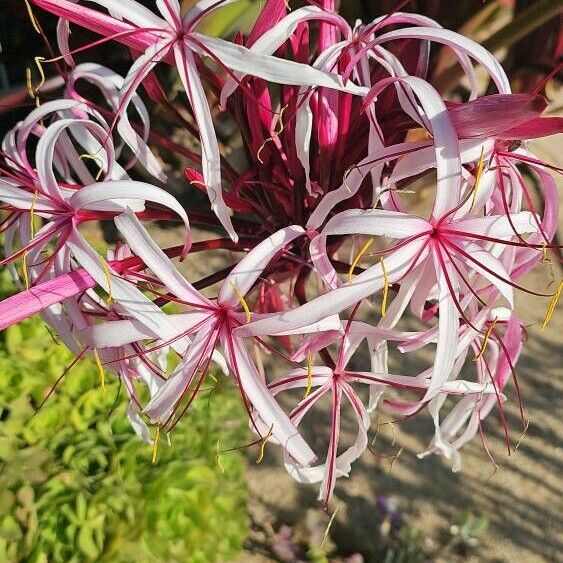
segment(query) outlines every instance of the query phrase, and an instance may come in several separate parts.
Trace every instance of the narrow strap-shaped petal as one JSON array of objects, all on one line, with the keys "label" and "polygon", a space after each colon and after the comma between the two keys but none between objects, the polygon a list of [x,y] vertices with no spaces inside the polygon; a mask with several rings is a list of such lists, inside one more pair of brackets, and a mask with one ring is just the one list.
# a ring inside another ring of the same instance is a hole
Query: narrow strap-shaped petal
[{"label": "narrow strap-shaped petal", "polygon": [[[69,236],[67,243],[68,247],[75,258],[105,292],[110,293],[115,303],[132,317],[136,319],[152,333],[154,338],[169,339],[177,336],[177,328],[169,322],[165,313],[131,283],[121,278],[108,266],[110,276],[102,264],[101,257],[91,248],[78,231],[74,230]],[[176,347],[180,350],[184,347],[181,341],[176,341]]]},{"label": "narrow strap-shaped petal", "polygon": [[224,202],[221,181],[221,167],[219,147],[207,98],[197,71],[195,61],[192,53],[186,45],[175,45],[174,53],[178,70],[198,127],[202,149],[202,166],[205,185],[212,209],[219,219],[231,238],[235,241],[239,239],[233,227],[229,210]]},{"label": "narrow strap-shaped petal", "polygon": [[305,64],[290,61],[267,55],[260,55],[245,47],[216,38],[205,36],[198,33],[193,33],[188,37],[191,45],[203,55],[211,53],[224,65],[229,69],[253,76],[259,77],[274,83],[301,86],[321,86],[358,95],[363,95],[368,92],[366,88],[357,86],[351,82],[344,85],[340,77],[314,68]]},{"label": "narrow strap-shaped petal", "polygon": [[377,43],[409,38],[428,40],[445,44],[457,50],[462,50],[470,56],[478,61],[488,72],[495,83],[501,94],[509,94],[511,91],[509,82],[505,72],[500,64],[493,56],[490,52],[478,43],[458,33],[442,28],[418,27],[407,28],[395,30],[384,34],[377,38]]},{"label": "narrow strap-shaped petal", "polygon": [[426,257],[427,251],[424,241],[417,240],[409,243],[391,254],[385,261],[386,275],[384,274],[380,263],[373,266],[361,274],[355,276],[351,282],[320,296],[305,304],[293,310],[274,315],[270,318],[249,323],[236,329],[238,333],[245,336],[256,335],[266,335],[279,333],[309,325],[332,314],[338,313],[354,305],[363,299],[379,291],[385,286],[385,277],[389,283],[393,283],[404,275],[408,270],[417,255],[422,262]]},{"label": "narrow strap-shaped petal", "polygon": [[181,15],[181,10],[180,5],[178,0],[156,0],[156,5],[159,10],[165,19],[172,28],[179,30],[181,30],[183,25]]},{"label": "narrow strap-shaped petal", "polygon": [[438,394],[449,377],[456,357],[456,345],[459,327],[459,317],[453,300],[459,298],[451,293],[458,290],[456,272],[452,272],[445,260],[435,256],[434,260],[437,273],[439,293],[439,306],[438,339],[431,379],[423,400],[429,400]]},{"label": "narrow strap-shaped petal", "polygon": [[366,234],[364,235],[384,236],[394,239],[405,239],[421,233],[430,232],[433,227],[425,220],[410,214],[380,209],[352,209],[341,212],[329,220],[323,231],[323,235]]},{"label": "narrow strap-shaped petal", "polygon": [[140,27],[149,28],[157,28],[161,27],[165,29],[168,27],[165,22],[154,13],[140,3],[134,0],[89,0],[89,1],[106,8],[112,13],[114,17],[118,16]]},{"label": "narrow strap-shaped petal", "polygon": [[140,323],[134,320],[119,320],[115,321],[108,321],[88,327],[82,334],[93,347],[98,348],[118,347],[137,342],[146,339],[153,338],[154,335],[149,331]]},{"label": "narrow strap-shaped petal", "polygon": [[133,252],[142,259],[145,264],[150,268],[172,294],[194,306],[212,307],[211,302],[199,293],[178,271],[172,262],[154,241],[134,214],[128,211],[115,218],[116,225]]},{"label": "narrow strap-shaped petal", "polygon": [[242,339],[229,335],[223,345],[224,350],[231,369],[235,374],[243,392],[255,409],[263,423],[272,430],[272,434],[285,450],[300,464],[306,466],[311,464],[317,457],[305,441],[287,415],[270,392],[255,365]]},{"label": "narrow strap-shaped petal", "polygon": [[[46,129],[39,141],[37,147],[36,155],[38,179],[42,188],[54,199],[63,202],[64,198],[55,174],[53,167],[54,154],[57,142],[66,129],[79,128],[84,128],[99,139],[107,138],[107,132],[104,128],[97,124],[88,120],[68,119],[63,119],[54,123]],[[103,146],[107,156],[107,162],[113,162],[114,157],[113,145],[109,139]]]},{"label": "narrow strap-shaped petal", "polygon": [[0,201],[21,210],[30,210],[32,206],[36,212],[45,212],[53,210],[53,205],[51,201],[42,195],[35,194],[31,191],[25,189],[3,178],[0,178]]},{"label": "narrow strap-shaped petal", "polygon": [[68,0],[29,0],[35,5],[49,12],[104,36],[113,36],[119,33],[118,40],[141,53],[150,45],[153,44],[158,35],[154,30],[137,32],[138,27],[105,13]]},{"label": "narrow strap-shaped petal", "polygon": [[115,211],[124,211],[128,203],[127,200],[137,200],[159,204],[172,210],[181,218],[185,226],[185,234],[184,249],[182,255],[185,256],[191,246],[191,233],[189,221],[186,211],[172,195],[167,192],[148,183],[126,180],[95,183],[78,190],[70,199],[69,203],[75,209],[96,209],[99,204],[103,203],[106,210],[109,200],[115,200]]},{"label": "narrow strap-shaped petal", "polygon": [[358,190],[369,173],[378,163],[382,163],[389,160],[393,160],[422,149],[431,145],[430,141],[419,141],[415,142],[401,143],[383,148],[374,154],[371,154],[367,156],[349,170],[345,175],[343,184],[337,189],[326,194],[311,215],[307,223],[308,229],[319,229],[328,216],[332,209],[339,203],[353,196]]},{"label": "narrow strap-shaped petal", "polygon": [[[323,10],[315,6],[306,6],[291,12],[272,27],[266,31],[251,45],[250,50],[257,54],[266,55],[273,55],[291,36],[296,30],[298,25],[309,20],[325,21],[333,24],[341,30],[346,36],[350,34],[351,30],[346,20],[336,13]],[[226,100],[236,89],[238,85],[237,81],[233,77],[229,77],[224,84],[221,94],[221,106],[226,108]],[[239,73],[238,80],[242,79],[244,75]]]},{"label": "narrow strap-shaped petal", "polygon": [[514,306],[514,293],[513,288],[506,280],[510,280],[510,275],[507,271],[502,262],[490,252],[485,250],[476,244],[468,244],[465,249],[471,255],[475,262],[472,261],[467,264],[467,268],[474,270],[496,287],[507,300],[512,309]]},{"label": "narrow strap-shaped petal", "polygon": [[521,211],[521,212],[510,214],[510,216],[502,215],[498,215],[460,220],[453,223],[451,228],[454,233],[456,231],[471,234],[480,235],[484,235],[488,237],[504,239],[520,234],[520,235],[538,232],[538,224],[531,212],[527,211]]},{"label": "narrow strap-shaped petal", "polygon": [[53,305],[93,287],[97,284],[94,279],[85,270],[76,270],[39,284],[29,289],[18,293],[1,301],[0,306],[0,330],[7,328]]},{"label": "narrow strap-shaped petal", "polygon": [[212,324],[199,331],[179,364],[167,381],[163,384],[155,395],[142,411],[154,422],[164,422],[169,417],[174,406],[188,391],[193,382],[200,367],[205,365],[215,346],[218,332]]}]

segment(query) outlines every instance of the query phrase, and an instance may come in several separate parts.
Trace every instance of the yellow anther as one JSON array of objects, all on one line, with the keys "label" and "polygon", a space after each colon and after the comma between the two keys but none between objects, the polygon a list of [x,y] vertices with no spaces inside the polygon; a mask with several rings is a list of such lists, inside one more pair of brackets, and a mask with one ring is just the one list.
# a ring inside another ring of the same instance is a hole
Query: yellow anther
[{"label": "yellow anther", "polygon": [[312,361],[313,359],[311,353],[308,353],[307,358],[307,384],[305,393],[304,398],[307,398],[311,391],[312,387]]},{"label": "yellow anther", "polygon": [[384,279],[383,294],[381,308],[381,313],[382,317],[386,317],[388,296],[389,284],[388,274],[385,265],[383,257],[380,260],[380,262]]},{"label": "yellow anther", "polygon": [[105,383],[105,371],[102,364],[97,348],[93,348],[93,353],[96,365],[99,373],[101,386],[104,391],[106,390]]},{"label": "yellow anther", "polygon": [[495,318],[489,327],[486,332],[480,349],[477,355],[475,356],[474,361],[478,361],[483,355],[485,351],[491,334],[494,329],[498,319],[496,316]]},{"label": "yellow anther", "polygon": [[39,26],[38,22],[32,10],[31,6],[28,1],[29,0],[24,0],[29,16],[31,22],[33,27],[37,33],[41,34],[41,30]]},{"label": "yellow anther", "polygon": [[216,445],[216,458],[217,464],[222,474],[226,473],[225,472],[224,466],[221,459],[220,454],[220,441],[218,438]]},{"label": "yellow anther", "polygon": [[348,274],[348,278],[351,283],[353,276],[353,272],[363,256],[367,251],[375,239],[372,237],[364,244],[354,259],[350,267]]},{"label": "yellow anther", "polygon": [[475,203],[476,199],[477,192],[482,176],[484,168],[484,147],[482,147],[480,157],[477,166],[475,177],[475,181],[472,190],[472,200],[470,210],[472,209]]},{"label": "yellow anther", "polygon": [[33,86],[32,79],[32,73],[29,67],[26,68],[26,85],[28,94],[31,98],[36,100],[36,106],[38,103],[36,96],[44,84],[46,79],[44,71],[41,63],[46,59],[40,56],[34,57],[34,59],[40,75],[40,83],[35,87]]},{"label": "yellow anther", "polygon": [[34,191],[30,207],[30,237],[32,240],[35,236],[35,232],[34,217],[36,203],[38,196],[38,192]]},{"label": "yellow anther", "polygon": [[45,83],[46,79],[44,71],[42,66],[42,62],[45,61],[45,57],[40,56],[36,56],[34,59],[40,75],[40,82],[35,89],[35,93],[38,93]]},{"label": "yellow anther", "polygon": [[248,305],[242,294],[234,282],[230,281],[231,284],[238,300],[246,315],[246,323],[250,322],[251,318],[251,313]]},{"label": "yellow anther", "polygon": [[110,304],[113,300],[112,287],[111,272],[107,263],[107,262],[103,256],[100,256],[100,261],[106,280],[108,287],[107,294],[106,303]]},{"label": "yellow anther", "polygon": [[554,294],[551,300],[541,327],[540,331],[543,331],[547,325],[550,321],[554,313],[557,306],[560,295],[563,289],[563,281],[560,281],[557,291]]},{"label": "yellow anther", "polygon": [[273,424],[272,424],[267,434],[261,441],[259,453],[256,460],[256,464],[260,464],[262,461],[264,456],[266,444],[272,435],[273,433]]},{"label": "yellow anther", "polygon": [[26,82],[27,92],[29,96],[33,99],[35,99],[35,94],[32,83],[32,77],[31,70],[28,66],[26,69]]},{"label": "yellow anther", "polygon": [[155,464],[157,460],[158,449],[158,445],[160,436],[160,425],[156,425],[156,430],[155,437],[153,441],[152,455],[151,464]]},{"label": "yellow anther", "polygon": [[547,245],[545,241],[542,244],[542,250],[541,248],[542,256],[542,260],[541,258],[542,263],[547,263],[549,271],[549,282],[547,287],[551,287],[555,281],[555,277],[552,260],[548,257],[547,250]]},{"label": "yellow anther", "polygon": [[99,169],[99,170],[96,175],[95,178],[97,182],[103,173],[104,169],[104,165],[103,160],[99,157],[98,156],[85,153],[86,154],[81,154],[79,158],[82,160],[89,159],[95,161],[97,165],[98,163]]},{"label": "yellow anther", "polygon": [[29,279],[27,267],[27,251],[24,251],[22,255],[22,272],[26,289],[27,290],[29,290]]},{"label": "yellow anther", "polygon": [[335,509],[329,520],[329,521],[325,530],[323,536],[320,546],[321,550],[323,548],[325,543],[328,538],[329,533],[332,525],[339,509],[341,505],[338,505]]}]

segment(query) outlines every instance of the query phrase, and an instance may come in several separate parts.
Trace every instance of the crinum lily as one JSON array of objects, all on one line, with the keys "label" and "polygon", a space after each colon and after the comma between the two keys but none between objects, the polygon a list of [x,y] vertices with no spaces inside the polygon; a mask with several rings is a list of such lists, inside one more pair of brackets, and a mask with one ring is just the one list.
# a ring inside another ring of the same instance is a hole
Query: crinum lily
[{"label": "crinum lily", "polygon": [[[361,343],[365,338],[369,340],[381,333],[369,325],[350,319],[344,323],[344,329],[337,357],[332,366],[323,366],[313,365],[311,358],[315,345],[308,349],[309,366],[295,370],[267,385],[274,396],[292,389],[305,389],[305,395],[291,411],[290,418],[298,426],[315,405],[326,395],[331,395],[330,430],[327,454],[323,464],[311,467],[303,467],[286,455],[285,460],[286,467],[290,474],[300,481],[308,483],[321,482],[319,500],[324,501],[326,507],[332,495],[337,477],[347,476],[351,468],[351,463],[359,457],[368,446],[368,438],[367,433],[370,423],[369,413],[356,389],[359,383],[375,390],[378,400],[390,390],[406,390],[424,395],[431,383],[430,378],[431,370],[427,370],[415,377],[390,374],[386,372],[361,371],[348,368],[348,364]],[[494,393],[494,386],[488,382],[473,383],[465,380],[452,380],[443,385],[440,392],[442,397],[450,395],[466,396],[470,398]],[[347,399],[357,423],[358,431],[354,443],[338,455],[340,428],[341,410],[343,406],[343,398]],[[327,342],[323,342],[319,347],[323,348]],[[263,421],[261,428],[265,427]]]},{"label": "crinum lily", "polygon": [[[117,226],[132,250],[149,267],[168,293],[156,293],[162,297],[188,307],[190,311],[183,317],[183,326],[179,334],[193,338],[176,370],[157,392],[144,411],[154,421],[169,427],[174,426],[178,414],[183,414],[194,400],[207,374],[207,367],[214,352],[218,349],[222,352],[244,398],[272,429],[272,433],[292,457],[307,466],[313,460],[314,455],[268,390],[242,338],[233,331],[253,318],[244,299],[270,261],[290,243],[305,233],[301,227],[288,227],[267,238],[242,259],[222,283],[216,301],[212,301],[200,293],[180,274],[162,251],[152,240],[133,213],[126,212],[115,219]],[[329,318],[307,328],[311,331],[333,327],[337,319]],[[103,337],[107,345],[111,345],[112,338]],[[137,333],[133,338],[141,339],[142,335]],[[106,333],[110,335],[110,327],[106,327]],[[263,318],[269,315],[258,315]]]},{"label": "crinum lily", "polygon": [[161,18],[134,0],[91,0],[109,11],[111,16],[65,1],[33,0],[35,4],[70,21],[74,21],[104,35],[113,34],[117,40],[124,40],[141,53],[128,72],[121,89],[119,114],[124,129],[129,130],[127,108],[137,89],[160,61],[173,60],[183,84],[198,129],[202,150],[203,179],[213,210],[233,240],[237,239],[223,196],[221,185],[220,153],[209,105],[196,66],[196,55],[209,57],[224,68],[262,78],[276,83],[326,87],[362,94],[366,91],[350,83],[346,87],[338,76],[320,71],[310,66],[256,53],[242,46],[216,38],[204,35],[194,30],[204,17],[233,0],[200,0],[182,17],[178,0],[156,0]]}]

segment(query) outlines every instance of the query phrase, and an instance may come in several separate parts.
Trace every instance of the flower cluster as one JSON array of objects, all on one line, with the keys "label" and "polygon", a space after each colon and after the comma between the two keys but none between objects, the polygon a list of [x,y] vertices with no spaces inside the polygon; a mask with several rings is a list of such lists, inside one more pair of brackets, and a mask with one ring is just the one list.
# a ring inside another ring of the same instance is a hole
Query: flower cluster
[{"label": "flower cluster", "polygon": [[[101,369],[119,376],[130,397],[129,416],[138,435],[150,442],[149,423],[170,432],[198,397],[216,365],[236,384],[262,452],[267,439],[282,446],[286,469],[301,482],[321,482],[320,499],[328,503],[338,477],[346,475],[367,446],[371,410],[380,409],[398,420],[428,411],[436,430],[426,452],[443,454],[459,469],[459,448],[479,432],[484,441],[482,421],[495,406],[508,436],[503,408],[505,386],[512,380],[518,389],[514,368],[522,346],[523,326],[513,310],[514,289],[551,298],[546,323],[553,312],[561,285],[539,293],[522,287],[520,280],[536,263],[560,256],[554,243],[559,204],[552,174],[560,171],[531,155],[524,140],[561,132],[562,118],[540,117],[547,104],[540,94],[512,94],[503,68],[485,48],[423,16],[396,11],[370,23],[351,26],[335,10],[335,0],[322,0],[291,11],[283,0],[267,0],[250,33],[227,41],[198,32],[202,19],[233,0],[200,0],[184,15],[177,0],[156,0],[156,13],[131,0],[30,0],[29,11],[38,30],[32,4],[59,17],[57,35],[61,57],[35,60],[40,71],[55,62],[61,74],[28,89],[38,106],[3,138],[0,178],[5,256],[2,262],[12,273],[21,292],[0,303],[1,328],[38,312],[77,357],[92,355]],[[463,71],[466,96],[446,101],[430,82],[431,51],[437,47],[451,49]],[[109,40],[126,45],[134,61],[124,77],[97,63],[76,63],[77,54]],[[246,165],[241,173],[228,161],[216,133],[215,108],[214,99],[239,131]],[[201,253],[225,252],[243,257],[201,280],[187,280],[172,260],[178,258],[187,266]],[[187,209],[166,189],[165,156],[176,152],[194,165],[185,169]],[[198,152],[152,130],[149,117],[152,107],[174,119],[197,140]],[[84,225],[91,221],[114,222],[121,241],[104,256],[85,237]],[[179,221],[185,235],[177,247],[160,248],[147,229],[149,221]],[[179,109],[168,97],[161,70],[169,64],[177,71],[186,107]],[[70,24],[77,24],[102,36],[92,44],[71,48]],[[348,408],[357,424],[357,435],[352,444],[340,444],[341,415]],[[192,242],[191,224],[224,231],[224,237]],[[413,354],[416,373],[400,373],[399,355]],[[302,432],[305,420],[312,429],[327,428],[324,452],[317,436]],[[417,359],[421,348],[434,356],[427,366]],[[524,173],[532,177],[538,189],[533,194]],[[488,82],[496,93],[481,95]],[[475,72],[479,64],[488,79]]]}]

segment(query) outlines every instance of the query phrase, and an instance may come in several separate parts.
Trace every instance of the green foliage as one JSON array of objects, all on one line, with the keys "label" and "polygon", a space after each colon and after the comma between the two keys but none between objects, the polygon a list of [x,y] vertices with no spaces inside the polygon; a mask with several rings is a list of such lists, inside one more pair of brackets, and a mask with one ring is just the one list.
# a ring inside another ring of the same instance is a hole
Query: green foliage
[{"label": "green foliage", "polygon": [[48,390],[73,358],[64,346],[55,343],[40,320],[34,319],[5,331],[0,343],[0,561],[55,562],[105,561],[110,562],[206,562],[230,559],[238,552],[246,534],[246,493],[244,485],[244,457],[237,451],[217,455],[218,439],[223,447],[244,443],[246,434],[237,397],[223,390],[202,395],[192,411],[171,435],[171,446],[161,434],[156,465],[151,463],[152,447],[140,441],[131,430],[125,414],[126,399],[115,378],[108,377],[105,391],[100,387],[98,371],[90,360],[82,361],[73,367],[41,409],[37,411]]}]

